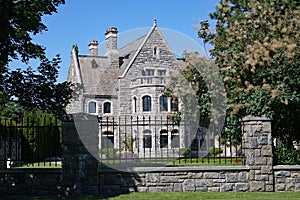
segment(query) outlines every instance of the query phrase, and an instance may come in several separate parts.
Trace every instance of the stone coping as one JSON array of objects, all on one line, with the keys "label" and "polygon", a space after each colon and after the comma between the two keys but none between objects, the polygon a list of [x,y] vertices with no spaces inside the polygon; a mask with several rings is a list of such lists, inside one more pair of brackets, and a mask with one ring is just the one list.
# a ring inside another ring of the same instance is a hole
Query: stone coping
[{"label": "stone coping", "polygon": [[122,172],[131,172],[135,173],[142,172],[177,172],[196,171],[202,172],[219,171],[248,171],[251,169],[247,166],[189,166],[185,167],[179,166],[181,167],[140,167],[124,168],[124,170],[119,169],[121,170],[110,168],[102,168],[98,169],[98,172],[116,172],[116,173],[121,171]]},{"label": "stone coping", "polygon": [[296,170],[300,171],[300,165],[276,165],[278,166],[273,166],[273,170],[291,170],[296,171]]}]

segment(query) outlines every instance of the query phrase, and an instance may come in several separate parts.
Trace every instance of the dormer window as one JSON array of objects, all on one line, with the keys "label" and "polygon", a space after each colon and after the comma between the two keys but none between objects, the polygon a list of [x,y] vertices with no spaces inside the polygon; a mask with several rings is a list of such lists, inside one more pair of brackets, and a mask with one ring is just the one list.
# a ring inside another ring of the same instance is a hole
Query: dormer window
[{"label": "dormer window", "polygon": [[158,53],[158,49],[157,46],[154,46],[153,49],[153,54],[155,57]]}]

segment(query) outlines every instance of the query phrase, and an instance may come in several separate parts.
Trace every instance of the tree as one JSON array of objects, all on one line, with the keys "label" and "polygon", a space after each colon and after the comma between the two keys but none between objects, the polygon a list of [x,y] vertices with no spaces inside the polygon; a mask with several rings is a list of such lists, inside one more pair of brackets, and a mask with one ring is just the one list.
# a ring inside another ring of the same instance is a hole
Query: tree
[{"label": "tree", "polygon": [[287,145],[292,145],[293,140],[300,140],[300,96],[299,92],[300,88],[300,54],[299,50],[300,46],[300,3],[296,0],[264,0],[260,1],[252,0],[222,0],[214,12],[210,14],[211,19],[216,20],[215,32],[211,30],[210,25],[207,21],[201,21],[198,33],[199,37],[203,39],[204,42],[212,45],[212,49],[210,52],[222,72],[228,99],[228,106],[227,110],[229,114],[240,118],[246,115],[265,115],[273,120],[273,124],[272,131],[275,137],[282,140]]},{"label": "tree", "polygon": [[[64,113],[66,104],[68,103],[72,96],[71,84],[67,82],[57,83],[57,79],[60,60],[58,55],[50,61],[45,57],[45,47],[32,43],[32,36],[47,30],[47,28],[42,22],[42,16],[51,15],[57,12],[57,7],[66,2],[63,0],[39,1],[33,0],[2,0],[0,3],[0,55],[0,102],[3,111],[3,105],[9,104],[13,101],[27,110],[31,110],[36,108],[59,115]],[[25,70],[18,69],[13,71],[9,70],[9,63],[16,58],[27,65],[30,59],[40,59],[40,64],[36,71],[29,67]]]}]

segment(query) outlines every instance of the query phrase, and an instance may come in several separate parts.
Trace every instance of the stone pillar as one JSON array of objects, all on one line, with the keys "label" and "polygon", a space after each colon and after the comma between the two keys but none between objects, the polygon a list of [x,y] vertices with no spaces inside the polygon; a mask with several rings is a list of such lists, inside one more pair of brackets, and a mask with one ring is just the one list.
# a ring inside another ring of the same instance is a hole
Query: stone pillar
[{"label": "stone pillar", "polygon": [[271,124],[271,120],[265,117],[258,117],[248,116],[242,119],[243,127],[242,125],[243,141],[243,145],[245,157],[245,164],[250,167],[249,180],[249,190],[254,192],[255,191],[274,191],[273,170],[273,158],[272,147]]},{"label": "stone pillar", "polygon": [[98,133],[99,125],[96,116],[89,115],[85,114],[75,114],[69,115],[63,120],[62,152],[62,183],[63,187],[64,195],[74,195],[89,194],[98,195],[98,169],[99,159],[97,159],[99,151],[98,146],[99,142]]}]

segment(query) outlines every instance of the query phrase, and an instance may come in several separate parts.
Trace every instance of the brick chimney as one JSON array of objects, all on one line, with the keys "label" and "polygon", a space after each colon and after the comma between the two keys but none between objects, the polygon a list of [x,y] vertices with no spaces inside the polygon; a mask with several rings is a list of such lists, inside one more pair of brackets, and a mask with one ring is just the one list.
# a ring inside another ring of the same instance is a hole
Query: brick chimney
[{"label": "brick chimney", "polygon": [[98,41],[94,40],[93,40],[89,43],[88,47],[89,45],[89,55],[92,56],[98,56]]},{"label": "brick chimney", "polygon": [[107,29],[105,34],[106,38],[106,51],[105,56],[109,57],[108,58],[109,64],[109,66],[114,67],[119,67],[119,55],[117,47],[117,32],[118,34],[117,28],[114,27]]}]

